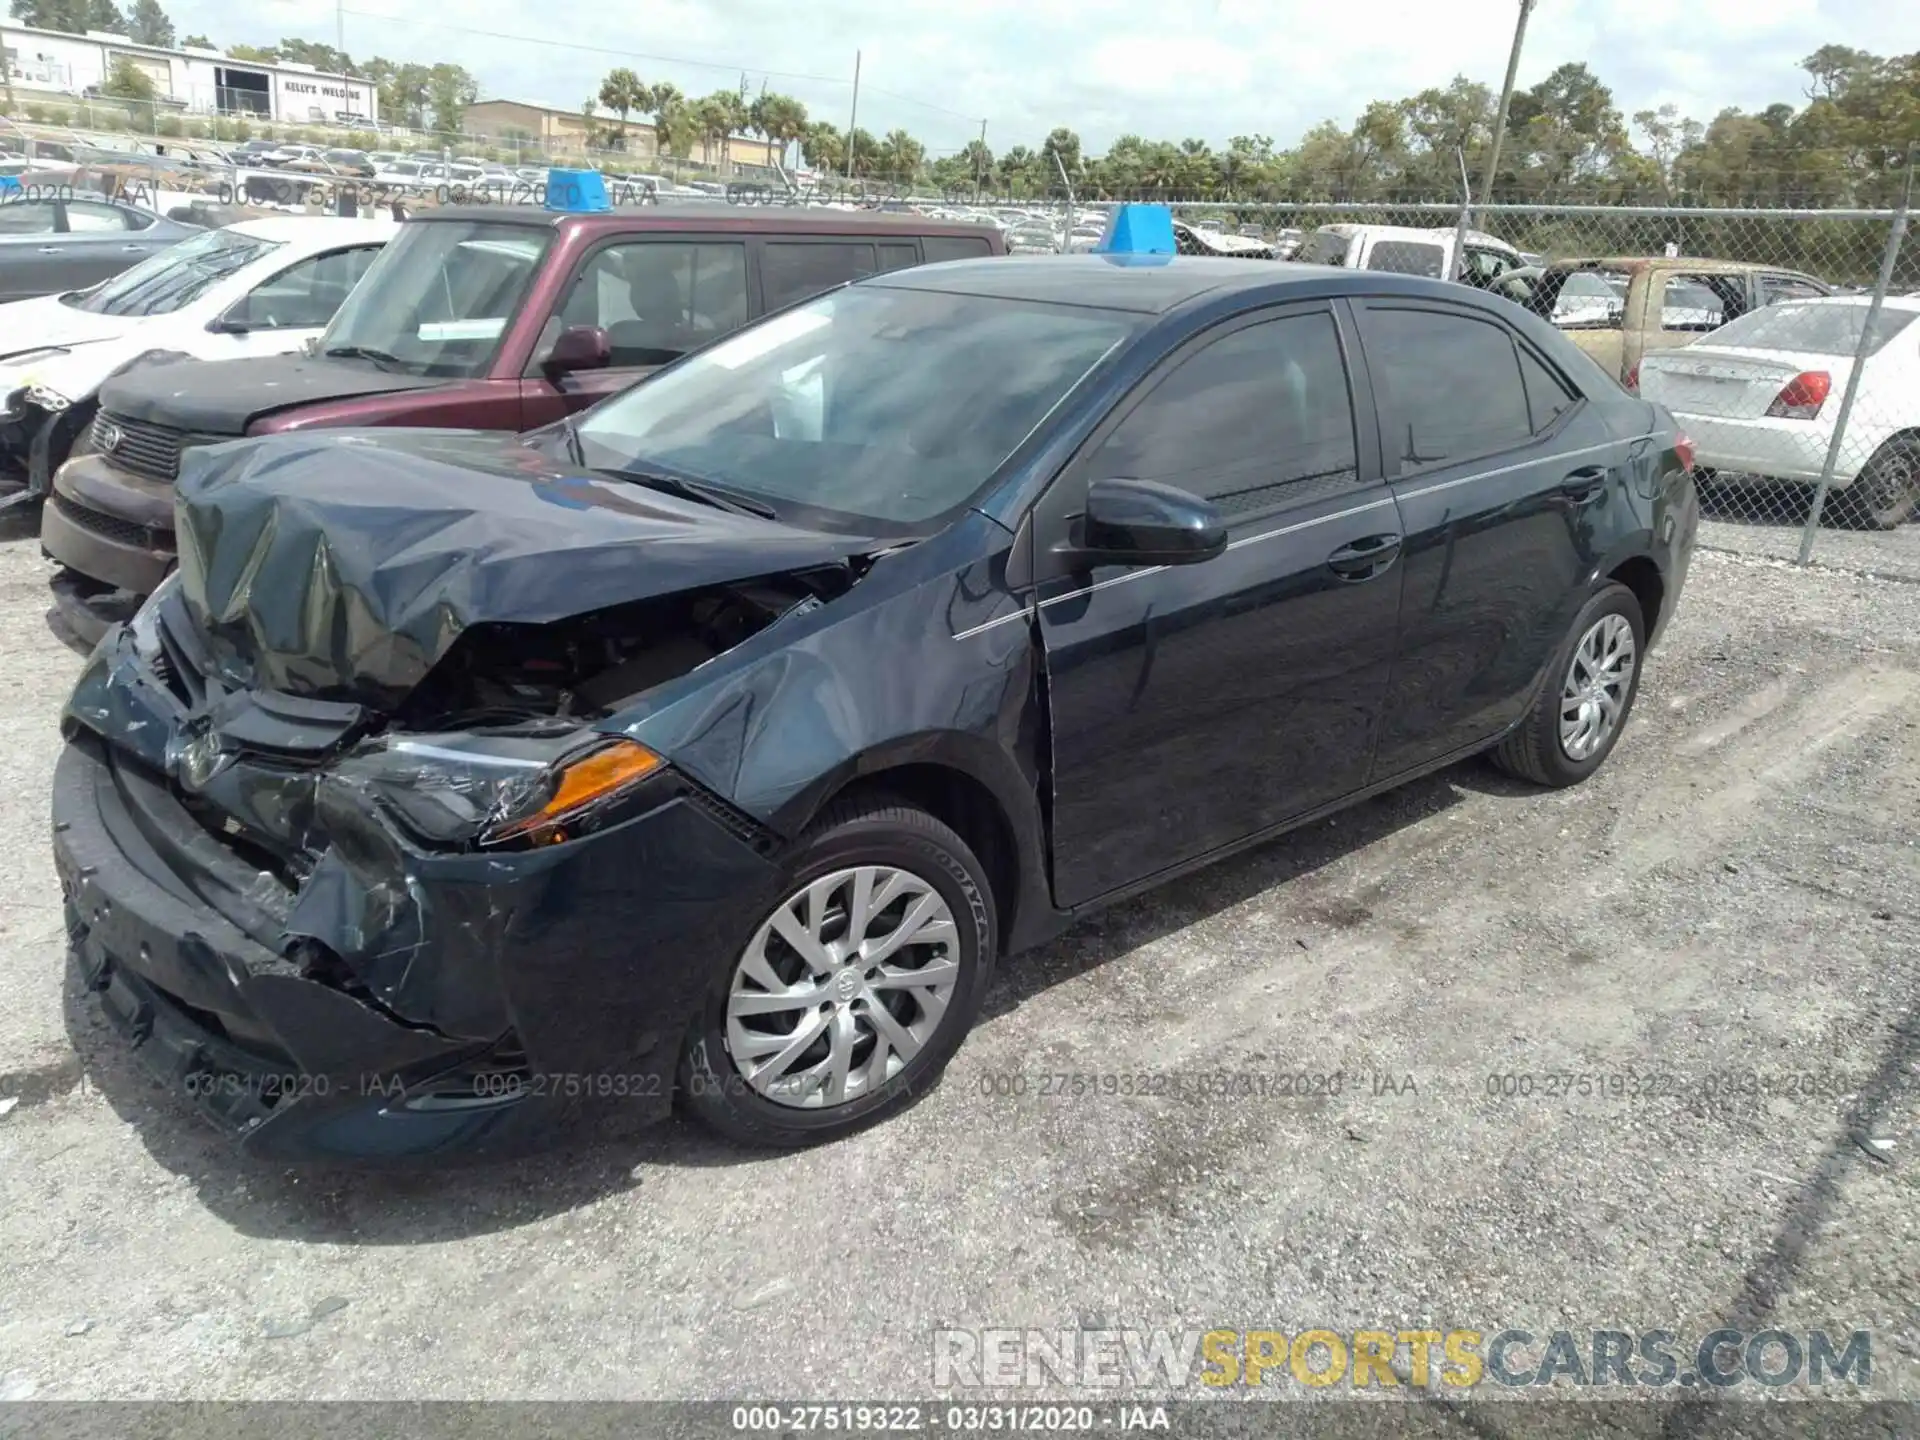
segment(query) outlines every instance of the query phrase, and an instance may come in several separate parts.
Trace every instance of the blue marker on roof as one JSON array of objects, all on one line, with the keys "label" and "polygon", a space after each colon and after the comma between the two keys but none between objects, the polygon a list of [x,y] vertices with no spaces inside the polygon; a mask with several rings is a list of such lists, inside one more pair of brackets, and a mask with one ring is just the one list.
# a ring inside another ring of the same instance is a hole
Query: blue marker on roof
[{"label": "blue marker on roof", "polygon": [[598,170],[578,170],[555,167],[550,169],[546,187],[545,210],[564,213],[597,213],[613,209],[607,194],[603,175]]},{"label": "blue marker on roof", "polygon": [[6,197],[22,192],[21,182],[14,176],[0,175],[0,197]]},{"label": "blue marker on roof", "polygon": [[1105,234],[1094,248],[1094,253],[1114,255],[1149,255],[1172,256],[1178,253],[1170,207],[1164,205],[1131,203],[1117,206],[1110,216]]}]

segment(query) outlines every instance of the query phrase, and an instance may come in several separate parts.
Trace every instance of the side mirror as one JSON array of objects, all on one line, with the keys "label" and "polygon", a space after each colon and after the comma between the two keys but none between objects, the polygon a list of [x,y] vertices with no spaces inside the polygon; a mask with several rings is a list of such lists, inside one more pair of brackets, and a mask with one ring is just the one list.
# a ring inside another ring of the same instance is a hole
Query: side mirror
[{"label": "side mirror", "polygon": [[611,342],[607,330],[597,326],[573,326],[562,331],[555,341],[543,368],[550,374],[556,376],[577,371],[602,368],[610,364],[612,356]]},{"label": "side mirror", "polygon": [[1228,547],[1227,524],[1213,504],[1177,487],[1136,479],[1104,479],[1090,484],[1085,514],[1075,527],[1075,535],[1055,550],[1078,571],[1102,564],[1161,566],[1197,563],[1217,557]]}]

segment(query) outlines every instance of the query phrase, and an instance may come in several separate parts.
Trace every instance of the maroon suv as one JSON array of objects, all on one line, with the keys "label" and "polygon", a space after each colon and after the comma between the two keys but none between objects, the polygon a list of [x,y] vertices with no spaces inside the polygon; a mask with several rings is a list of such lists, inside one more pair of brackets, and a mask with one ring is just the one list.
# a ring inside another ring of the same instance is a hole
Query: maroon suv
[{"label": "maroon suv", "polygon": [[43,549],[63,567],[53,589],[69,625],[91,643],[175,563],[172,488],[185,447],[309,427],[400,426],[526,431],[553,422],[635,382],[658,367],[767,313],[860,276],[941,261],[1006,253],[995,227],[858,211],[713,204],[580,214],[495,206],[450,207],[411,218],[362,279],[312,353],[218,363],[156,356],[106,382],[97,419],[57,475],[43,523]]}]

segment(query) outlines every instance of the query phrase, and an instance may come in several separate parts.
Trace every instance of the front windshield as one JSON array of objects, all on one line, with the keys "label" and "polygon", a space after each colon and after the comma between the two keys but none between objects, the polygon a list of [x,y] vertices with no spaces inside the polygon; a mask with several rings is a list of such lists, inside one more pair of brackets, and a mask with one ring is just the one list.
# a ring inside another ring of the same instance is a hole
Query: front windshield
[{"label": "front windshield", "polygon": [[1142,323],[1132,314],[867,284],[836,291],[721,340],[591,411],[577,429],[587,465],[614,473],[664,471],[742,493],[802,522],[872,533],[904,533],[969,501],[1072,388]]},{"label": "front windshield", "polygon": [[486,222],[410,221],[382,251],[341,308],[319,344],[320,353],[353,356],[424,376],[466,378],[485,373],[540,263],[553,233],[548,228]]},{"label": "front windshield", "polygon": [[75,309],[112,316],[141,317],[173,313],[198,300],[217,284],[257,260],[284,246],[280,243],[221,228],[193,236],[163,250],[100,285],[62,298]]}]

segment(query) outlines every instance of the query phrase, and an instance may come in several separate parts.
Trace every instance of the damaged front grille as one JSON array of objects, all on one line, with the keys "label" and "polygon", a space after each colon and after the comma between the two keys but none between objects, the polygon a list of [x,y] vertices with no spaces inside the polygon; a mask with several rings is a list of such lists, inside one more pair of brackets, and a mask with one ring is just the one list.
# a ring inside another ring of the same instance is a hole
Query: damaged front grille
[{"label": "damaged front grille", "polygon": [[103,411],[95,418],[88,438],[95,451],[109,457],[117,467],[144,478],[170,483],[177,479],[181,452],[190,441],[185,431],[137,420]]},{"label": "damaged front grille", "polygon": [[153,534],[144,526],[92,508],[73,500],[63,493],[55,490],[49,499],[59,513],[77,527],[109,541],[130,547],[149,548]]}]

